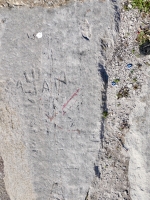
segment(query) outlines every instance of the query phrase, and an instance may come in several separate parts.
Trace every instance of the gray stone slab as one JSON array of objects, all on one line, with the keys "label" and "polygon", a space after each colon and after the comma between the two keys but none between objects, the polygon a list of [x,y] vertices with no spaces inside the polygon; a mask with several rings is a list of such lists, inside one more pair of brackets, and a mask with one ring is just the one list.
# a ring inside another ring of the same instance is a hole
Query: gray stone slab
[{"label": "gray stone slab", "polygon": [[[83,200],[86,196],[88,190],[95,175],[94,166],[100,147],[101,100],[102,80],[98,70],[99,64],[105,65],[105,61],[106,57],[102,56],[101,39],[106,40],[109,49],[113,48],[113,40],[116,36],[116,25],[114,19],[114,9],[109,1],[100,2],[96,1],[75,2],[55,9],[48,9],[38,8],[30,9],[25,7],[21,8],[3,9],[0,10],[1,24],[0,40],[1,44],[0,56],[1,60],[0,70],[1,90],[1,134],[0,139],[4,141],[1,147],[2,156],[4,160],[6,174],[5,181],[7,190],[12,200],[32,199],[45,200],[63,199],[68,200]],[[38,33],[42,33],[42,37],[38,38]]]}]

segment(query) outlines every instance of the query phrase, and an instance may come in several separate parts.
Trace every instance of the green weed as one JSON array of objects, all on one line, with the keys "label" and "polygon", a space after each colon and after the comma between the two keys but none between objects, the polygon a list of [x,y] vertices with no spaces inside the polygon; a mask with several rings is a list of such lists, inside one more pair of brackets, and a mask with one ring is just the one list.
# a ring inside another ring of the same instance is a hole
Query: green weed
[{"label": "green weed", "polygon": [[133,8],[137,8],[142,12],[150,12],[150,1],[148,0],[132,0],[132,2],[131,3]]},{"label": "green weed", "polygon": [[116,84],[120,81],[119,77],[118,79],[117,77],[114,81]]},{"label": "green weed", "polygon": [[108,116],[108,112],[107,111],[103,111],[102,116],[104,117],[102,118],[107,118]]},{"label": "green weed", "polygon": [[137,77],[135,77],[134,79],[133,77],[133,82],[137,82]]},{"label": "green weed", "polygon": [[132,49],[132,54],[134,54],[135,53],[135,49]]},{"label": "green weed", "polygon": [[150,34],[149,36],[150,32],[146,31],[141,31],[138,35],[136,39],[139,43],[139,45],[141,45],[145,43],[150,41]]}]

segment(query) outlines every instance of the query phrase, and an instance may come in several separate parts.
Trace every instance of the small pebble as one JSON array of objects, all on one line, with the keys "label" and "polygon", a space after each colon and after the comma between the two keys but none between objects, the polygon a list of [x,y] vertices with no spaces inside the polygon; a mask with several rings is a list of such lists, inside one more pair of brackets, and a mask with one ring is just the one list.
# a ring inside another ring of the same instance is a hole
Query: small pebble
[{"label": "small pebble", "polygon": [[38,39],[42,38],[42,32],[40,32],[36,34],[36,36]]},{"label": "small pebble", "polygon": [[112,85],[113,86],[117,85],[116,84],[113,80]]},{"label": "small pebble", "polygon": [[127,68],[130,69],[132,66],[132,64],[127,64]]},{"label": "small pebble", "polygon": [[128,8],[131,9],[132,7],[131,3],[130,5],[129,3]]},{"label": "small pebble", "polygon": [[127,85],[129,88],[132,88],[132,84],[131,83]]}]

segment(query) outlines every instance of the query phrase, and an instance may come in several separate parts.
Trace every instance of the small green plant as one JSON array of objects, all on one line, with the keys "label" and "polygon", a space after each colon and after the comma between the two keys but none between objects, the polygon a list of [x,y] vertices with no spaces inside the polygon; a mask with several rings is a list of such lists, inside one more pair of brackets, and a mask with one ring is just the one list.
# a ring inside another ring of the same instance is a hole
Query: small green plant
[{"label": "small green plant", "polygon": [[133,80],[133,82],[137,82],[137,77],[134,77]]},{"label": "small green plant", "polygon": [[150,10],[150,1],[148,0],[132,0],[132,2],[131,3],[133,8],[137,8],[142,12],[149,12]]},{"label": "small green plant", "polygon": [[103,111],[102,116],[104,117],[102,118],[107,118],[108,116],[108,111]]},{"label": "small green plant", "polygon": [[117,77],[114,81],[116,84],[119,83],[120,79],[118,78]]},{"label": "small green plant", "polygon": [[118,93],[117,95],[117,99],[123,98],[123,97],[127,98],[129,95],[129,89],[126,85],[125,87],[122,87]]},{"label": "small green plant", "polygon": [[135,53],[135,49],[132,49],[132,54],[134,54]]},{"label": "small green plant", "polygon": [[140,43],[138,44],[141,45],[145,43],[150,41],[150,32],[148,31],[141,31],[137,36],[136,40]]}]

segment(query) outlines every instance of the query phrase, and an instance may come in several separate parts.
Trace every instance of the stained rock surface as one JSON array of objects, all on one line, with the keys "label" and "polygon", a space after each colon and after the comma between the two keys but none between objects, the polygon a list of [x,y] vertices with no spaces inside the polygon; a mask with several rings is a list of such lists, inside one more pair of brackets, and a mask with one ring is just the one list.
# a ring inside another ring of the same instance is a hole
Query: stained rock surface
[{"label": "stained rock surface", "polygon": [[[100,180],[100,170],[96,163],[102,146],[103,133],[101,136],[102,110],[102,90],[107,89],[103,86],[107,82],[103,75],[105,76],[105,64],[107,59],[111,58],[115,40],[117,34],[119,23],[117,16],[117,5],[112,1],[87,0],[83,2],[77,1],[62,4],[55,8],[46,8],[38,7],[30,9],[26,6],[20,7],[10,6],[12,2],[7,4],[8,8],[2,3],[3,8],[0,9],[0,46],[0,125],[1,131],[0,138],[1,143],[0,148],[1,155],[4,162],[4,175],[5,188],[11,200],[54,200],[59,199],[64,200],[80,200],[87,199],[88,193],[95,177]],[[20,1],[26,3],[29,1]],[[2,197],[2,200],[7,198]]]},{"label": "stained rock surface", "polygon": [[[7,7],[11,8],[17,6],[22,6],[33,7],[37,6],[46,7],[56,7],[68,4],[69,3],[74,1],[70,0],[11,0],[5,1],[7,0],[1,0],[0,2],[0,6],[3,7]],[[79,1],[81,0],[78,1],[83,2],[83,0]]]}]

